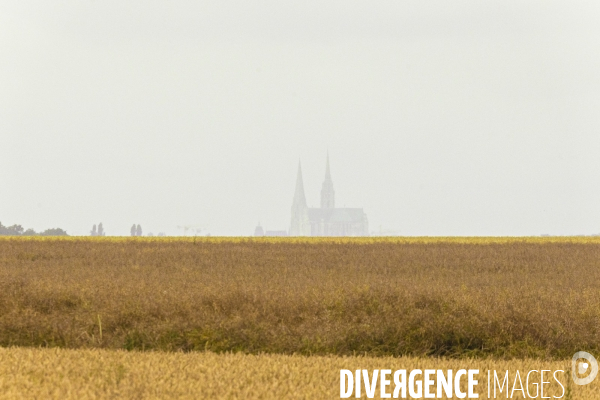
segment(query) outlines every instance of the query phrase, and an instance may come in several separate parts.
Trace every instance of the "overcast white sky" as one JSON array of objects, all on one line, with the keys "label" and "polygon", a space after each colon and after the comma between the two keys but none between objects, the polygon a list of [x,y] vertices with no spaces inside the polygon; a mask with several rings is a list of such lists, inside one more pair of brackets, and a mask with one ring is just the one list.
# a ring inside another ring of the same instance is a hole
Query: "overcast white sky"
[{"label": "overcast white sky", "polygon": [[141,224],[145,232],[180,234],[179,225],[197,225],[214,235],[251,235],[258,220],[268,229],[288,229],[298,160],[302,160],[308,205],[318,205],[328,149],[337,205],[365,208],[372,231],[382,229],[405,235],[495,235],[590,234],[600,232],[600,6],[597,1],[279,1],[138,1],[110,0],[30,1],[0,1],[0,222],[39,230],[60,226],[72,234],[87,234],[93,223],[103,222],[108,235],[127,235],[133,222]]}]

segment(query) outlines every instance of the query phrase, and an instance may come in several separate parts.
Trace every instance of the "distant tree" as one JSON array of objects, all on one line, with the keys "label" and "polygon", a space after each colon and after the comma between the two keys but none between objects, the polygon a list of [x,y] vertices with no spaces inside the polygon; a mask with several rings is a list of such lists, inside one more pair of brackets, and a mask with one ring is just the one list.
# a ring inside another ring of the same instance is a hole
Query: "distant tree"
[{"label": "distant tree", "polygon": [[105,236],[105,233],[103,228],[103,224],[101,223],[99,223],[98,228],[97,236]]},{"label": "distant tree", "polygon": [[98,236],[97,228],[98,227],[94,224],[92,229],[90,233],[91,236]]},{"label": "distant tree", "polygon": [[142,236],[142,229],[140,225],[138,224],[136,228],[136,236]]},{"label": "distant tree", "polygon": [[24,228],[20,225],[16,225],[16,224],[6,228],[7,235],[16,236],[22,235],[24,231]]},{"label": "distant tree", "polygon": [[39,234],[41,236],[68,236],[67,232],[62,229],[58,228],[52,228],[44,231]]},{"label": "distant tree", "polygon": [[15,225],[8,227],[3,226],[0,222],[0,236],[4,235],[17,236],[36,236],[40,235],[47,236],[68,236],[68,234],[63,230],[59,228],[49,229],[41,233],[38,233],[34,230],[30,228],[26,230],[20,225]]},{"label": "distant tree", "polygon": [[132,236],[136,236],[137,230],[136,231],[136,226],[137,225],[133,224],[130,230],[131,237]]},{"label": "distant tree", "polygon": [[15,225],[8,227],[3,226],[0,222],[0,235],[11,236],[17,236],[22,235],[24,231],[23,227],[19,225]]}]

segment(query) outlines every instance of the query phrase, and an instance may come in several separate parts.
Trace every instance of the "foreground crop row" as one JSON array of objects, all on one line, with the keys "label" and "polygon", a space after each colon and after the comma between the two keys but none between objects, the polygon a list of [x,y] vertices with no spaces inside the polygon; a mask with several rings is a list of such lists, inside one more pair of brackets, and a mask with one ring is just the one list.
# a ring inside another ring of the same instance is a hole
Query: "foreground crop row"
[{"label": "foreground crop row", "polygon": [[[462,368],[478,369],[480,379],[475,392],[487,399],[487,371],[510,372],[510,389],[517,371],[521,371],[523,383],[528,370],[565,370],[563,377],[564,391],[557,385],[546,385],[546,395],[552,395],[566,399],[590,400],[600,398],[600,387],[597,381],[587,386],[574,386],[569,376],[569,361],[544,361],[529,359],[506,361],[478,360],[456,360],[425,358],[388,358],[313,356],[258,355],[199,353],[135,352],[107,350],[66,350],[62,349],[0,348],[0,399],[40,398],[65,400],[91,398],[182,399],[216,398],[243,399],[329,399],[340,397],[340,370],[374,369],[423,369],[458,370]],[[515,399],[523,398],[522,392],[509,390]],[[535,394],[536,386],[530,381],[530,394]],[[496,398],[507,398],[506,389]],[[379,388],[375,392],[375,398],[380,398]],[[362,398],[367,398],[363,388]]]}]

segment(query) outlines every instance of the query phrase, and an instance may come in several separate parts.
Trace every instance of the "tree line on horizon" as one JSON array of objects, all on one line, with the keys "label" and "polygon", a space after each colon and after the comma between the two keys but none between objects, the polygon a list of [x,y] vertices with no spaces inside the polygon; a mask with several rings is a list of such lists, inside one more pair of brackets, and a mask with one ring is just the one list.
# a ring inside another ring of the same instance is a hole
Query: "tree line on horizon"
[{"label": "tree line on horizon", "polygon": [[[102,222],[97,225],[94,224],[90,233],[91,236],[106,236]],[[130,235],[133,236],[139,236],[139,237],[143,236],[143,233],[141,225],[137,224],[133,224],[131,228],[130,229]],[[159,234],[159,236],[164,236],[164,234]],[[150,237],[153,234],[149,234]]]},{"label": "tree line on horizon", "polygon": [[30,228],[25,230],[22,226],[16,224],[11,226],[5,227],[0,221],[0,236],[68,236],[67,232],[60,228],[53,228],[47,229],[42,232],[37,232]]},{"label": "tree line on horizon", "polygon": [[104,229],[103,230],[103,225],[104,224],[100,223],[97,225],[94,224],[91,231],[90,232],[90,236],[104,236],[106,235]]}]

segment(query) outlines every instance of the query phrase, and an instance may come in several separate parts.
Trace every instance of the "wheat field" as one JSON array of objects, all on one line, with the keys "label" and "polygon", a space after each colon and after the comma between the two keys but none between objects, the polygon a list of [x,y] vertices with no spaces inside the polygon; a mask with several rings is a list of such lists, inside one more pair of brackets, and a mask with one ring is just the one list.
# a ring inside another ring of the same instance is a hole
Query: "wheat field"
[{"label": "wheat field", "polygon": [[[600,237],[562,238],[540,238],[28,238],[0,238],[0,398],[339,398],[339,370],[359,368],[451,368],[472,364],[481,369],[529,369],[541,365],[568,370],[567,360],[578,350],[600,355],[600,292],[596,285],[600,278]],[[582,388],[570,386],[565,398],[585,399],[598,398],[597,382]]]},{"label": "wheat field", "polygon": [[[524,375],[525,370],[565,370],[562,380],[564,390],[557,384],[546,385],[545,395],[569,399],[590,400],[600,398],[600,388],[597,380],[588,386],[575,386],[568,378],[570,364],[562,361],[542,361],[533,359],[513,360],[460,360],[404,357],[394,358],[315,356],[216,354],[210,352],[180,353],[88,349],[84,350],[24,348],[0,348],[0,399],[10,400],[27,398],[36,399],[221,399],[325,399],[340,398],[340,369],[392,369],[480,369],[477,391],[481,398],[487,398],[487,371],[511,372],[511,376],[518,370]],[[515,400],[524,398],[520,391],[512,392],[512,381],[510,392]],[[502,394],[498,391],[497,398],[508,398],[506,390]],[[532,380],[529,387],[532,396],[536,389]],[[373,398],[380,398],[379,386]],[[363,390],[361,398],[367,398]]]},{"label": "wheat field", "polygon": [[360,239],[131,239],[99,238],[33,239],[0,239],[0,345],[183,351],[199,351],[325,355],[418,356],[522,358],[529,357],[565,359],[581,349],[600,354],[600,293],[595,283],[600,281],[600,242],[598,238],[556,238]]}]

